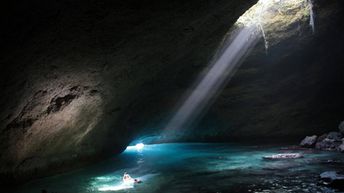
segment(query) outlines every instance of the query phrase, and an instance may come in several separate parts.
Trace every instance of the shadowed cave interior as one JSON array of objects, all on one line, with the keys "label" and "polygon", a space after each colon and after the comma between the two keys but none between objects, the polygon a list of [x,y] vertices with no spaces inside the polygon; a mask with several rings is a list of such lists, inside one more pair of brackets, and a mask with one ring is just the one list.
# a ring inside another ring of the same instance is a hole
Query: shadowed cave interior
[{"label": "shadowed cave interior", "polygon": [[[0,42],[1,55],[0,140],[0,192],[33,193],[132,192],[142,193],[191,192],[203,193],[222,192],[344,192],[344,62],[344,33],[343,0],[251,0],[247,1],[231,0],[173,0],[53,0],[49,1],[33,0],[24,2],[16,1],[3,1],[0,10],[2,28]],[[138,181],[125,182],[122,177],[125,172]]]}]

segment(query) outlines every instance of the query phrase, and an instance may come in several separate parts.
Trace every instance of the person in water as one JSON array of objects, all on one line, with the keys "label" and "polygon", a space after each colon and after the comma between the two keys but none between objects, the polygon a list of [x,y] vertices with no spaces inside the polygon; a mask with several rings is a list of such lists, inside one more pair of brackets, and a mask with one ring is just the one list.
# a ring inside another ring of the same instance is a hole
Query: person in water
[{"label": "person in water", "polygon": [[141,183],[141,181],[137,179],[133,179],[126,171],[123,176],[123,182],[126,183],[134,182],[135,183]]},{"label": "person in water", "polygon": [[123,176],[123,182],[132,182],[133,180],[130,175],[126,172],[125,172]]}]

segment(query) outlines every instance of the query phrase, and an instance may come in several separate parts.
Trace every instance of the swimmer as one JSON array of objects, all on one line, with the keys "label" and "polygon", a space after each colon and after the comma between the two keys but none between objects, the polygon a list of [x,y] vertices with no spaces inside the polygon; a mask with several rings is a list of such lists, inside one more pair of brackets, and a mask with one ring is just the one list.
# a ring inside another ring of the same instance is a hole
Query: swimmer
[{"label": "swimmer", "polygon": [[133,182],[134,181],[131,177],[126,171],[123,176],[123,181],[124,183]]},{"label": "swimmer", "polygon": [[123,176],[123,182],[126,183],[141,183],[142,181],[137,179],[133,179],[126,171]]}]

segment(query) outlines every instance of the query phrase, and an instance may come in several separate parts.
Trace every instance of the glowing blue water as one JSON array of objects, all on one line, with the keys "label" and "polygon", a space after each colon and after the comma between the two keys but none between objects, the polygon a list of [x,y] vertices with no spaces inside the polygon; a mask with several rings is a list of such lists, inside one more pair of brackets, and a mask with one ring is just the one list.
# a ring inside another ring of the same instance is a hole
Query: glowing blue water
[{"label": "glowing blue water", "polygon": [[[160,145],[146,145],[142,151],[131,149],[124,152],[120,155],[108,160],[87,168],[70,173],[38,180],[20,187],[16,192],[21,193],[39,193],[43,188],[49,192],[64,193],[91,193],[110,192],[153,193],[206,192],[256,192],[273,191],[282,192],[288,190],[292,192],[322,192],[331,190],[316,185],[319,173],[328,170],[343,168],[343,164],[338,164],[344,159],[341,153],[321,152],[315,152],[307,150],[300,150],[296,151],[304,154],[305,158],[292,160],[270,161],[263,160],[262,156],[270,155],[275,153],[286,152],[275,147],[241,146],[226,144],[162,144]],[[140,184],[123,184],[121,179],[125,170],[134,178],[142,180]]]}]

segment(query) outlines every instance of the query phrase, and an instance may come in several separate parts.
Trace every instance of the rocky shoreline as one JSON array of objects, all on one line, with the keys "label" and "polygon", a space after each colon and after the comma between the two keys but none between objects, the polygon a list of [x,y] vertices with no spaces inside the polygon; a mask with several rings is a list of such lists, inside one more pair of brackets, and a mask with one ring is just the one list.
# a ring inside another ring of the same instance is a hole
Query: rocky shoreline
[{"label": "rocky shoreline", "polygon": [[339,125],[338,127],[339,131],[334,131],[320,135],[320,136],[317,135],[307,136],[301,141],[300,146],[303,147],[310,148],[314,148],[319,150],[334,151],[344,152],[344,121],[342,121]]},{"label": "rocky shoreline", "polygon": [[[307,148],[314,148],[318,150],[331,151],[335,151],[339,152],[344,153],[344,121],[343,121],[339,124],[338,129],[338,131],[334,131],[320,135],[320,136],[317,135],[307,136],[303,139],[299,145],[302,147]],[[332,187],[333,188],[340,190],[344,190],[344,176],[343,171],[326,171],[322,173],[319,175],[320,179],[319,184]]]}]

